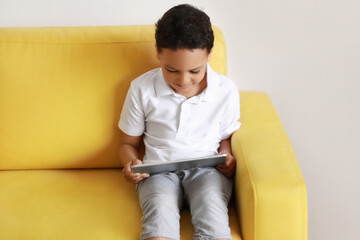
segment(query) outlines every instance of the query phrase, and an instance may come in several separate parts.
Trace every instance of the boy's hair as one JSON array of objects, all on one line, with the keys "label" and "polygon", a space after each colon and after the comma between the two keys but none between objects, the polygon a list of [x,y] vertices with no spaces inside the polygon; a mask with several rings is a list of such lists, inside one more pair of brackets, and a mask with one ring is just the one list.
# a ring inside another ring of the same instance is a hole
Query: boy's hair
[{"label": "boy's hair", "polygon": [[160,54],[162,49],[166,48],[174,50],[181,49],[206,49],[209,54],[214,44],[214,36],[209,16],[207,14],[193,6],[188,4],[183,4],[174,7],[167,11],[156,24],[156,31],[155,35],[157,48]]}]

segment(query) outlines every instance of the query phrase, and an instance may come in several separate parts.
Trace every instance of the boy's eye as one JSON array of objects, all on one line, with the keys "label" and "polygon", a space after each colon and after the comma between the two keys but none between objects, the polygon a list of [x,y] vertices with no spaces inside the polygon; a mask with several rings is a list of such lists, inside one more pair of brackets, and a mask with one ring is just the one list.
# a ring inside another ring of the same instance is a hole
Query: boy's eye
[{"label": "boy's eye", "polygon": [[[168,68],[166,68],[167,71],[171,73],[177,73],[178,71],[177,70],[173,70]],[[191,70],[190,73],[195,74],[199,73],[201,71],[199,70]]]},{"label": "boy's eye", "polygon": [[177,72],[177,70],[173,70],[166,68],[167,71],[171,73],[173,73]]}]

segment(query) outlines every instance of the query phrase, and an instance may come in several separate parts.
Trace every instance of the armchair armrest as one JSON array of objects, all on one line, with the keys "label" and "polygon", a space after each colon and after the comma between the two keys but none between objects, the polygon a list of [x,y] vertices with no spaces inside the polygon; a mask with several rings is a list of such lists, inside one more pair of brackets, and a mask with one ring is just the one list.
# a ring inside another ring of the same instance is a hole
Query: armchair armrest
[{"label": "armchair armrest", "polygon": [[237,166],[235,184],[235,191],[236,203],[243,240],[262,240],[266,239],[287,240],[307,240],[307,196],[306,187],[295,156],[289,141],[269,97],[266,93],[254,92],[240,92],[242,127],[232,135],[232,153],[237,160]]}]

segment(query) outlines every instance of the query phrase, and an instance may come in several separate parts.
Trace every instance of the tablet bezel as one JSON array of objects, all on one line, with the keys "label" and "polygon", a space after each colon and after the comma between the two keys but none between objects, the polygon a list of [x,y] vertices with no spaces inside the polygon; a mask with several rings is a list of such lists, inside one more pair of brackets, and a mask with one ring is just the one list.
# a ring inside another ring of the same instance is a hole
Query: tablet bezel
[{"label": "tablet bezel", "polygon": [[170,172],[198,167],[212,167],[226,162],[227,154],[222,154],[218,155],[213,155],[204,157],[184,159],[172,161],[155,163],[148,164],[132,165],[131,168],[134,173],[141,173],[154,174],[164,172]]}]

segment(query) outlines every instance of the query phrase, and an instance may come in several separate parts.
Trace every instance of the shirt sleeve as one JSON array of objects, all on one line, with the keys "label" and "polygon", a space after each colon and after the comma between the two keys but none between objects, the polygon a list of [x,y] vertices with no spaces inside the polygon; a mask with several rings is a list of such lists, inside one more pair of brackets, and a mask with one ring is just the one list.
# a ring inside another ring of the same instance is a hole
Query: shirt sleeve
[{"label": "shirt sleeve", "polygon": [[144,133],[145,127],[145,121],[144,112],[141,106],[141,95],[139,89],[135,88],[133,82],[132,83],[127,94],[123,107],[118,125],[121,130],[128,135],[133,136],[140,136]]},{"label": "shirt sleeve", "polygon": [[230,93],[227,99],[224,110],[223,118],[220,127],[220,132],[221,138],[222,140],[227,139],[239,128],[240,128],[241,124],[239,121],[240,117],[240,101],[239,92],[236,86],[232,88]]}]

